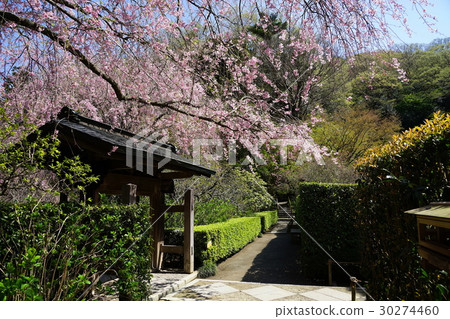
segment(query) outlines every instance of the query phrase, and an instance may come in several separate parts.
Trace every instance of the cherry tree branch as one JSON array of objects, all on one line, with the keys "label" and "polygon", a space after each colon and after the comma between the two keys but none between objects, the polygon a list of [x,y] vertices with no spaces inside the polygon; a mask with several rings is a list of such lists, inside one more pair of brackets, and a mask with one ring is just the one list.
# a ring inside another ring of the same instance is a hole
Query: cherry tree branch
[{"label": "cherry tree branch", "polygon": [[54,42],[59,44],[63,49],[71,54],[75,57],[92,72],[103,79],[110,84],[119,100],[125,100],[126,98],[122,92],[117,82],[105,73],[98,69],[96,65],[89,60],[83,53],[72,45],[66,40],[62,39],[58,34],[51,30],[30,20],[12,13],[4,11],[0,11],[0,23],[9,22],[24,27],[28,29],[42,34]]},{"label": "cherry tree branch", "polygon": [[63,13],[71,19],[81,25],[83,23],[79,19],[66,10],[55,2],[51,0],[46,0],[46,2],[47,2],[53,6],[58,10]]},{"label": "cherry tree branch", "polygon": [[195,107],[190,102],[176,101],[159,102],[153,101],[148,101],[142,98],[136,97],[127,97],[123,92],[119,84],[114,79],[104,72],[103,72],[79,50],[72,45],[69,41],[63,39],[55,32],[26,18],[22,17],[10,12],[4,11],[0,11],[0,25],[6,23],[12,23],[30,30],[40,33],[59,45],[66,51],[70,53],[88,69],[93,73],[103,79],[110,85],[119,101],[137,102],[143,105],[152,106],[169,109],[187,116],[195,118],[212,123],[227,129],[232,130],[229,126],[221,122],[208,117],[195,114],[176,107],[175,104],[181,104],[186,106]]}]

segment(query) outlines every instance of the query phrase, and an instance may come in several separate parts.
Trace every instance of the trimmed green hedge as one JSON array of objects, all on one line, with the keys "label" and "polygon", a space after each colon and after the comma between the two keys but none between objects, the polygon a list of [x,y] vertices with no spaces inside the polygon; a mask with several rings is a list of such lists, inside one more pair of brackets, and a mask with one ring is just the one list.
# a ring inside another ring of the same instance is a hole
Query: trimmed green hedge
[{"label": "trimmed green hedge", "polygon": [[278,214],[276,210],[274,211],[267,211],[255,213],[255,215],[261,218],[261,232],[265,232],[269,230],[272,226],[276,224],[278,220]]},{"label": "trimmed green hedge", "polygon": [[[206,261],[216,262],[226,258],[238,251],[251,242],[262,232],[266,231],[278,221],[277,211],[266,211],[254,214],[254,216],[237,218],[230,219],[224,222],[195,226],[194,229],[194,253],[196,266],[200,266]],[[166,229],[165,238],[166,244],[179,245],[183,244],[183,230],[177,229]]]},{"label": "trimmed green hedge", "polygon": [[71,300],[92,298],[91,294],[82,295],[100,273],[112,266],[111,272],[119,277],[116,287],[122,300],[138,300],[145,299],[149,292],[149,286],[152,248],[150,236],[139,237],[150,227],[149,207],[142,205],[121,206],[117,205],[86,207],[70,203],[58,205],[50,203],[36,203],[31,201],[23,204],[0,203],[0,300]]},{"label": "trimmed green hedge", "polygon": [[196,245],[195,254],[199,261],[204,261],[209,260],[213,262],[226,258],[241,249],[256,238],[261,231],[261,217],[243,217],[239,218],[231,219],[225,222],[198,226],[194,227],[195,247]]},{"label": "trimmed green hedge", "polygon": [[[348,184],[306,183],[300,183],[299,188],[299,193],[294,204],[297,222],[321,244],[337,261],[348,262],[360,261],[361,251],[361,236],[358,230],[357,225],[356,200],[354,196],[356,185]],[[310,278],[326,280],[327,276],[327,261],[329,258],[303,231],[301,234],[301,258],[302,272]]]}]

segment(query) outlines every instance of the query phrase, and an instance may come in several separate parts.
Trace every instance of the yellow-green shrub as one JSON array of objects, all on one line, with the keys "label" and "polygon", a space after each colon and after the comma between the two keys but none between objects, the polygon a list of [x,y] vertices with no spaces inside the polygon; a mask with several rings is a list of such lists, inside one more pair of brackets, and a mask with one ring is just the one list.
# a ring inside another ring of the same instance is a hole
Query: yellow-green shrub
[{"label": "yellow-green shrub", "polygon": [[420,265],[420,260],[416,248],[417,240],[415,218],[405,215],[404,211],[425,205],[432,201],[440,201],[449,200],[450,146],[450,114],[436,113],[431,120],[427,120],[422,126],[414,128],[394,137],[393,141],[380,148],[369,151],[357,164],[357,169],[361,175],[357,190],[360,201],[359,207],[365,242],[363,265],[369,279],[369,292],[378,300],[422,300],[445,299],[449,296],[445,286],[450,286],[448,275],[430,271],[424,272]]},{"label": "yellow-green shrub", "polygon": [[195,247],[196,248],[195,253],[199,261],[209,260],[213,262],[226,258],[241,249],[256,238],[261,231],[261,217],[243,217],[239,218],[231,219],[225,222],[198,226],[194,227]]},{"label": "yellow-green shrub", "polygon": [[278,220],[278,215],[277,211],[263,211],[265,212],[261,212],[255,213],[255,215],[261,218],[261,232],[265,232],[270,229],[270,227],[276,224]]},{"label": "yellow-green shrub", "polygon": [[[275,223],[277,218],[276,211],[271,211],[254,214],[258,216],[236,218],[230,219],[224,222],[195,226],[194,229],[194,247],[195,263],[198,267],[206,261],[215,262],[224,259],[237,252],[255,239],[263,231],[263,227],[269,227]],[[166,244],[178,245],[182,245],[183,241],[183,230],[179,229],[167,229],[165,232],[165,238]]]}]

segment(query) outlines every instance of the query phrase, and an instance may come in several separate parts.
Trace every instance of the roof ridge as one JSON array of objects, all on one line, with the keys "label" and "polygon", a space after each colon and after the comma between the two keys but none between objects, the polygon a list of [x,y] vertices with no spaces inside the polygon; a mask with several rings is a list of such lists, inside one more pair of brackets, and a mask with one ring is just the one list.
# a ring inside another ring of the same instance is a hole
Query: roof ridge
[{"label": "roof ridge", "polygon": [[[60,111],[57,116],[58,119],[65,119],[71,122],[76,123],[82,123],[94,126],[95,127],[104,129],[110,132],[118,133],[125,136],[132,138],[136,138],[136,140],[145,140],[149,137],[140,136],[129,131],[95,120],[91,118],[80,115],[78,112],[67,106],[64,106]],[[177,152],[176,146],[170,143],[163,143],[159,141],[151,139],[146,142],[157,145],[166,148],[170,148],[172,152],[176,154]]]}]

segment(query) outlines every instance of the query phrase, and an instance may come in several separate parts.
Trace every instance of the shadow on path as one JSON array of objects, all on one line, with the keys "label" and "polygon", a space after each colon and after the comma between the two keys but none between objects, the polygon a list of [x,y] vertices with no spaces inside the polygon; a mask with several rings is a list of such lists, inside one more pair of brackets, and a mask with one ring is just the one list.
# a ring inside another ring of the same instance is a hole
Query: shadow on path
[{"label": "shadow on path", "polygon": [[274,236],[253,260],[251,266],[242,279],[242,281],[249,282],[275,283],[282,284],[305,284],[306,282],[300,272],[300,266],[298,263],[298,257],[299,246],[292,242],[290,234],[284,233],[279,233],[277,234],[267,234],[263,236]]},{"label": "shadow on path", "polygon": [[302,276],[300,272],[300,267],[298,263],[299,248],[298,244],[294,243],[291,238],[291,234],[287,233],[288,220],[280,220],[270,232],[265,234],[260,238],[256,238],[255,241],[249,244],[240,251],[218,265],[218,271],[216,275],[209,278],[214,280],[237,281],[282,284],[309,284]]}]

